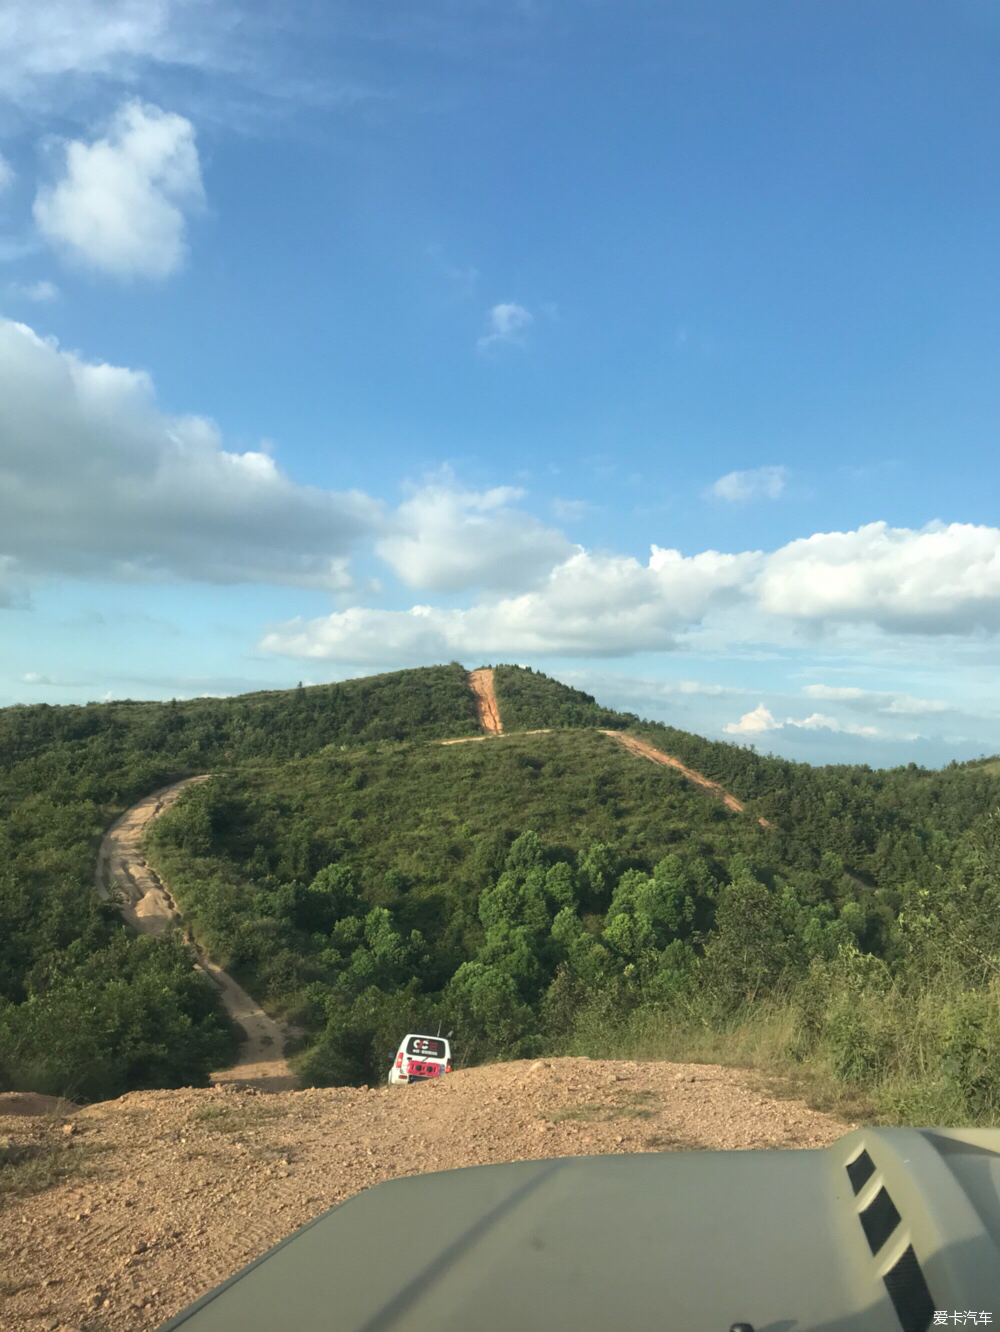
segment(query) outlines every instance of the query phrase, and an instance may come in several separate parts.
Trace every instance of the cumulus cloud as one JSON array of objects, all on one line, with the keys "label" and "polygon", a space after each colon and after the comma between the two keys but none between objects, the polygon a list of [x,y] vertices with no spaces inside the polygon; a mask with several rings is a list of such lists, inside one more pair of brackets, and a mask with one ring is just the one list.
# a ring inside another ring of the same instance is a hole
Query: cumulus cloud
[{"label": "cumulus cloud", "polygon": [[480,492],[458,489],[450,472],[444,471],[441,482],[425,484],[397,509],[392,521],[392,532],[376,543],[377,552],[408,587],[424,590],[456,591],[475,586],[498,591],[519,590],[532,585],[575,550],[561,533],[546,527],[534,517],[511,507],[512,501],[523,498],[524,490],[503,486]]},{"label": "cumulus cloud", "polygon": [[746,713],[736,722],[729,723],[723,728],[727,733],[736,735],[760,733],[781,728],[782,723],[776,720],[764,704],[760,703],[755,709]]},{"label": "cumulus cloud", "polygon": [[359,492],[331,493],[293,483],[265,451],[227,451],[217,427],[206,418],[169,416],[157,407],[151,379],[141,371],[87,362],[21,324],[0,318],[0,584],[11,587],[14,579],[49,574],[125,579],[197,579],[219,583],[270,582],[344,590],[353,585],[347,562],[356,539],[382,533],[381,505]]},{"label": "cumulus cloud", "polygon": [[181,267],[186,255],[186,216],[203,205],[204,196],[193,125],[186,118],[138,101],[130,101],[120,106],[105,135],[91,143],[72,141],[65,144],[65,171],[57,183],[40,189],[33,210],[38,229],[57,249],[99,270],[120,277],[164,278]]},{"label": "cumulus cloud", "polygon": [[753,470],[732,472],[716,480],[707,492],[709,496],[731,502],[746,502],[759,499],[776,499],[783,493],[789,469],[783,466],[764,466]]},{"label": "cumulus cloud", "polygon": [[729,723],[724,728],[726,733],[736,735],[747,735],[780,730],[785,726],[808,730],[823,730],[872,737],[880,735],[876,727],[858,725],[816,712],[803,719],[787,718],[784,722],[777,720],[762,701],[756,708],[742,716],[738,721]]},{"label": "cumulus cloud", "polygon": [[499,345],[520,343],[522,334],[534,321],[532,314],[523,306],[513,301],[494,305],[489,313],[487,332],[479,338],[477,345],[482,352]]},{"label": "cumulus cloud", "polygon": [[884,522],[874,522],[851,532],[818,534],[791,542],[769,556],[754,585],[754,597],[761,610],[798,619],[876,624],[885,630],[921,633],[968,633],[978,628],[993,632],[1000,628],[1000,530],[971,524],[933,522],[920,531],[890,527]]},{"label": "cumulus cloud", "polygon": [[[710,550],[689,557],[654,545],[646,566],[630,557],[591,553],[578,547],[523,596],[480,603],[466,610],[420,608],[418,641],[425,644],[433,630],[439,651],[460,657],[502,651],[620,656],[675,647],[676,635],[693,630],[720,637],[720,643],[791,643],[802,629],[817,634],[844,621],[869,631],[950,634],[1000,626],[1000,529],[936,524],[917,532],[874,524],[854,532],[794,541],[772,553],[754,551],[730,554]],[[349,657],[351,634],[363,621],[332,617],[284,629],[277,625],[267,638],[268,649],[309,656]],[[415,632],[417,610],[372,612],[376,619],[364,621],[407,643]],[[873,535],[886,537],[887,554],[880,564]],[[435,550],[433,567],[447,567],[447,551]],[[937,594],[937,576],[951,591],[951,599]],[[895,710],[913,709],[901,695]],[[841,559],[830,558],[828,542]],[[401,546],[394,555],[402,569]]]},{"label": "cumulus cloud", "polygon": [[747,557],[708,552],[690,557],[655,547],[646,566],[631,557],[588,553],[580,548],[552,570],[534,591],[465,609],[446,609],[423,605],[404,611],[354,610],[274,627],[261,644],[266,650],[306,657],[342,658],[352,662],[384,662],[388,646],[409,658],[434,659],[513,652],[616,657],[642,651],[671,650],[675,630],[704,614],[713,604],[724,604],[741,579]]},{"label": "cumulus cloud", "polygon": [[48,280],[40,280],[29,284],[15,283],[9,284],[7,290],[9,295],[16,299],[26,300],[35,303],[49,303],[57,299],[59,295],[59,288],[52,282]]}]

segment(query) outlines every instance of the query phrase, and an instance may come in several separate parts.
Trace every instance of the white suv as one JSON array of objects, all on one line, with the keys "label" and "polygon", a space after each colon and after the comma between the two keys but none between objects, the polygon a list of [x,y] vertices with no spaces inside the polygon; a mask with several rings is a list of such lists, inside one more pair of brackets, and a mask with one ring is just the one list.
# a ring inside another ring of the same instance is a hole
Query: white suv
[{"label": "white suv", "polygon": [[401,1043],[388,1076],[388,1085],[405,1084],[438,1077],[452,1071],[450,1044],[447,1038],[409,1033]]}]

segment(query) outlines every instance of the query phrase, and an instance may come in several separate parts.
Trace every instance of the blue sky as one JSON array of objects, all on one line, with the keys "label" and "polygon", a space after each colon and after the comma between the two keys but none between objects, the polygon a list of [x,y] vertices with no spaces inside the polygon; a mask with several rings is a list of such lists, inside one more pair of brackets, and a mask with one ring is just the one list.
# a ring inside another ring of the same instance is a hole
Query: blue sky
[{"label": "blue sky", "polygon": [[227,694],[452,660],[527,663],[641,715],[809,762],[940,763],[999,751],[1000,531],[997,526],[1000,327],[1000,10],[983,0],[939,4],[872,0],[440,0],[250,3],[218,0],[8,0],[0,17],[0,697],[0,704]]}]

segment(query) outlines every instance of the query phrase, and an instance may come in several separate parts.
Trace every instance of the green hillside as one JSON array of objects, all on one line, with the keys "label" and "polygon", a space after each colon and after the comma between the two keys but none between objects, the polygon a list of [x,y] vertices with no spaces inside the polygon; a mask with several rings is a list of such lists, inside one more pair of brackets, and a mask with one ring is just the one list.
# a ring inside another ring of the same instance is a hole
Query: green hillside
[{"label": "green hillside", "polygon": [[[504,734],[477,743],[435,744],[480,733],[464,669],[455,663],[321,687],[178,704],[135,703],[0,710],[0,1084],[106,1097],[134,1087],[198,1084],[232,1052],[234,1036],[194,971],[179,931],[164,940],[131,939],[114,910],[94,904],[91,886],[99,833],[126,805],[173,778],[211,770],[216,776],[189,791],[156,825],[150,849],[200,940],[272,1011],[306,1030],[297,1059],[305,1078],[319,1082],[372,1081],[401,1029],[440,1020],[452,1027],[465,1060],[569,1049],[597,1054],[670,1037],[672,1053],[746,1051],[751,1038],[770,1060],[873,1097],[885,1115],[989,1119],[1000,1097],[1000,1014],[994,982],[1000,949],[997,834],[1000,770],[989,761],[933,771],[798,765],[603,709],[589,696],[527,669],[498,665],[493,676]],[[738,815],[675,771],[631,754],[597,728],[640,735],[747,801]]]}]

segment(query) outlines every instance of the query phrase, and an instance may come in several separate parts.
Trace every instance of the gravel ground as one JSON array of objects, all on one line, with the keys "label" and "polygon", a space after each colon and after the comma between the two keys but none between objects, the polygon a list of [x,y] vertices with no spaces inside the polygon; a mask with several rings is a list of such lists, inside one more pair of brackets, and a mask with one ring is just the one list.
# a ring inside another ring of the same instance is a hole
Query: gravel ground
[{"label": "gravel ground", "polygon": [[34,1196],[0,1195],[0,1327],[9,1332],[125,1332],[153,1328],[327,1208],[386,1179],[436,1170],[536,1158],[669,1150],[822,1147],[853,1128],[798,1101],[769,1098],[753,1073],[716,1066],[564,1059],[517,1062],[457,1071],[440,1082],[397,1088],[341,1088],[269,1093],[236,1084],[203,1089],[139,1092],[67,1114],[64,1106],[0,1099],[0,1146],[21,1163],[4,1168],[9,1177],[31,1168],[32,1149],[50,1151],[69,1176]]}]

